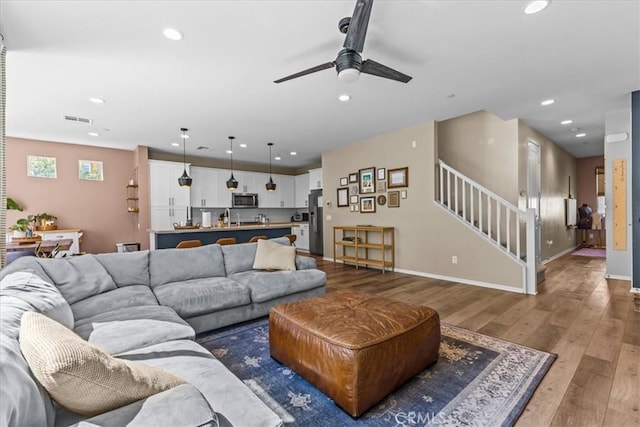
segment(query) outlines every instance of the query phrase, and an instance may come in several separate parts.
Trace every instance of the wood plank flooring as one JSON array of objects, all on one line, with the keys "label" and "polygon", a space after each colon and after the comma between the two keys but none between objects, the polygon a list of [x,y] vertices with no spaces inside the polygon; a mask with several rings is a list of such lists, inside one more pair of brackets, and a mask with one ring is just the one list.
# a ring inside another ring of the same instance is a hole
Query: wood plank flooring
[{"label": "wood plank flooring", "polygon": [[604,279],[605,259],[566,255],[547,264],[546,280],[540,285],[536,297],[397,273],[381,274],[379,270],[335,264],[317,258],[318,266],[328,274],[328,292],[344,288],[353,288],[406,302],[427,305],[438,311],[443,322],[473,330],[481,333],[557,354],[557,359],[536,391],[516,425],[521,426],[615,426],[619,427],[640,426],[640,313],[633,311],[633,296],[629,291],[630,282]]}]

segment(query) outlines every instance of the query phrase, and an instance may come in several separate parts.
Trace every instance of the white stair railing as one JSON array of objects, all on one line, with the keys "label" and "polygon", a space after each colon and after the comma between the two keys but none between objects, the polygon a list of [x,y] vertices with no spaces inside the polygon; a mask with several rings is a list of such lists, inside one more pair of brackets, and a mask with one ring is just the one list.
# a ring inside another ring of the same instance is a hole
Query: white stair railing
[{"label": "white stair railing", "polygon": [[533,242],[535,229],[535,217],[534,210],[524,211],[453,168],[439,159],[439,194],[436,201],[449,212],[525,267],[525,284],[522,290],[527,293],[535,293],[536,268]]}]

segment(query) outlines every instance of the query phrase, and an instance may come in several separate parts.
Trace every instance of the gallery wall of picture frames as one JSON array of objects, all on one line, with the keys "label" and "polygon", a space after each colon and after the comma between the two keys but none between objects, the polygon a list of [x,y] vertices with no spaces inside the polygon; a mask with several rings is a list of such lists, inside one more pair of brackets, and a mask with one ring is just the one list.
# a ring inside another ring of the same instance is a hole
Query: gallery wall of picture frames
[{"label": "gallery wall of picture frames", "polygon": [[375,213],[377,206],[385,206],[389,208],[400,208],[400,199],[407,199],[407,189],[409,185],[409,167],[391,168],[378,168],[371,166],[359,170],[339,178],[339,185],[337,191],[337,207],[349,207],[350,212],[369,213]]}]

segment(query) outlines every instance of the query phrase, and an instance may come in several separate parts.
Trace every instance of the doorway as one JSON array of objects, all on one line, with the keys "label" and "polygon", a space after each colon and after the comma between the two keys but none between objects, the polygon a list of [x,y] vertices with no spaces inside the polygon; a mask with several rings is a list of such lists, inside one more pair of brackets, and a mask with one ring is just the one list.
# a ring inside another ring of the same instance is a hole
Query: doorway
[{"label": "doorway", "polygon": [[534,141],[529,138],[528,143],[527,172],[527,208],[531,208],[535,209],[535,256],[536,264],[540,264],[542,260],[541,257],[541,228],[540,205],[540,146]]}]

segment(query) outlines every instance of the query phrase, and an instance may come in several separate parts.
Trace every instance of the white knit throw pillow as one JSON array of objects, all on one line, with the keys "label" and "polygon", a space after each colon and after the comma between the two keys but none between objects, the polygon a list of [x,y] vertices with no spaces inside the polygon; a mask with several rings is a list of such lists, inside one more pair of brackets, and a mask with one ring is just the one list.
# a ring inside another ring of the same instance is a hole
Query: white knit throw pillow
[{"label": "white knit throw pillow", "polygon": [[113,357],[101,349],[85,341],[69,329],[42,314],[34,312],[25,312],[22,317],[19,337],[21,350],[33,374],[56,402],[70,411],[89,416],[93,416],[128,404],[184,383],[179,377],[159,368]]},{"label": "white knit throw pillow", "polygon": [[273,270],[296,270],[295,260],[296,248],[292,246],[288,246],[267,240],[258,240],[257,245],[256,253],[253,266],[254,269]]}]

